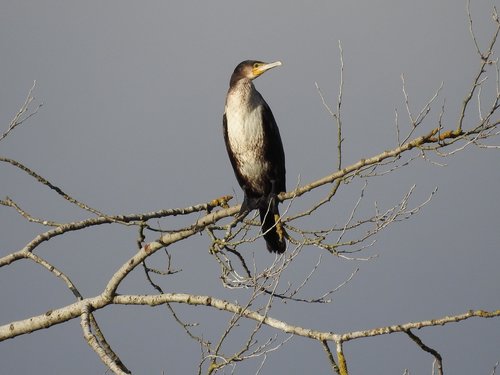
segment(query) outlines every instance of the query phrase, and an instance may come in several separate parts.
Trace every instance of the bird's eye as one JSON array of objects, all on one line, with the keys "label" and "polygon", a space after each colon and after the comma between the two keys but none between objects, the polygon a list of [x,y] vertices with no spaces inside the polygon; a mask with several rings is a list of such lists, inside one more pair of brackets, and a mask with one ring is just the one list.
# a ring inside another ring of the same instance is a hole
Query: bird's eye
[{"label": "bird's eye", "polygon": [[260,64],[256,62],[256,63],[253,64],[253,68],[258,68]]}]

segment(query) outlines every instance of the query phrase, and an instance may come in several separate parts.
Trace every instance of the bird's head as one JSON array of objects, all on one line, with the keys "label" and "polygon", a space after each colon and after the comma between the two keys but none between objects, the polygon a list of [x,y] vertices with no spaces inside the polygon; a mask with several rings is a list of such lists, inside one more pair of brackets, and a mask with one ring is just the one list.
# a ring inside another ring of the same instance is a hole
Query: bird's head
[{"label": "bird's head", "polygon": [[241,78],[246,78],[252,80],[258,77],[267,71],[275,67],[282,65],[281,61],[271,62],[273,63],[267,63],[260,61],[251,60],[247,60],[240,63],[235,69],[233,76],[237,76]]}]

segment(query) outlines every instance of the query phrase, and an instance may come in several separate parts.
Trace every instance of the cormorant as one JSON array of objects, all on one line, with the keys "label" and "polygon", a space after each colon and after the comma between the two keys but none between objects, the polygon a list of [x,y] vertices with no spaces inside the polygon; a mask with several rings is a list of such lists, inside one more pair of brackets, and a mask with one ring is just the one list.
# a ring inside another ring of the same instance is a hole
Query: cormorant
[{"label": "cormorant", "polygon": [[251,60],[246,60],[237,65],[231,77],[225,104],[225,111],[223,117],[223,127],[225,144],[235,174],[239,184],[244,192],[244,199],[239,216],[241,218],[253,209],[259,209],[262,226],[262,232],[269,252],[283,253],[286,249],[285,232],[280,219],[276,196],[280,193],[286,191],[285,178],[285,156],[279,130],[272,112],[270,108],[261,95],[256,89],[252,81],[259,76],[270,69],[282,65],[280,61],[269,63]]}]

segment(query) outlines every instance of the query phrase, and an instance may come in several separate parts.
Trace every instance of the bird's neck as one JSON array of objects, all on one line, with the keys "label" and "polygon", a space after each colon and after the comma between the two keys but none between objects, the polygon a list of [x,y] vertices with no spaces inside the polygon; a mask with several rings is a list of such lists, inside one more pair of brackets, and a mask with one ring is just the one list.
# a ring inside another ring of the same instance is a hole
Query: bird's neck
[{"label": "bird's neck", "polygon": [[228,93],[227,97],[226,106],[230,106],[234,105],[241,108],[245,106],[248,110],[252,110],[258,103],[259,99],[259,94],[250,79],[240,79],[236,81],[231,83]]}]

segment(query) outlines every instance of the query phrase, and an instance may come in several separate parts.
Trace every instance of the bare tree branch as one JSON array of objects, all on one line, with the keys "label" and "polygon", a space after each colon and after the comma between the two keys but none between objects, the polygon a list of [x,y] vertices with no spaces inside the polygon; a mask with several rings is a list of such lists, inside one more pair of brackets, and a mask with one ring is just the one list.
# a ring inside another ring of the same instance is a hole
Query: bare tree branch
[{"label": "bare tree branch", "polygon": [[[435,195],[437,188],[421,203],[413,204],[414,184],[399,200],[383,209],[375,201],[374,210],[367,214],[363,212],[369,181],[396,171],[420,159],[441,166],[432,159],[436,157],[449,157],[472,146],[484,149],[499,149],[490,141],[500,136],[500,73],[493,49],[500,31],[500,22],[495,8],[493,14],[495,29],[488,47],[482,52],[473,30],[469,1],[467,11],[470,32],[479,58],[479,70],[475,73],[451,128],[443,123],[445,100],[440,109],[432,110],[442,93],[442,82],[415,116],[403,76],[401,76],[403,96],[410,127],[406,135],[401,134],[399,114],[395,111],[396,142],[393,147],[347,166],[343,162],[342,109],[344,85],[344,69],[343,50],[340,42],[340,81],[336,109],[330,109],[317,83],[317,89],[324,106],[336,123],[338,163],[328,175],[301,186],[300,179],[293,190],[279,195],[279,200],[288,204],[279,221],[286,229],[289,244],[287,252],[275,258],[271,264],[258,267],[256,260],[240,249],[261,238],[260,226],[255,217],[243,219],[236,217],[241,205],[228,206],[231,196],[225,196],[192,206],[125,215],[107,215],[75,198],[22,163],[7,157],[0,157],[0,161],[21,170],[91,216],[83,220],[65,223],[34,217],[8,196],[0,204],[32,223],[48,227],[21,248],[0,258],[0,269],[22,259],[31,261],[61,280],[76,299],[74,303],[25,319],[0,325],[0,341],[10,339],[74,319],[79,317],[84,338],[106,367],[118,375],[130,373],[108,343],[93,314],[97,310],[113,305],[166,306],[174,319],[201,348],[200,375],[204,369],[209,374],[236,368],[237,363],[254,358],[261,361],[257,373],[261,371],[269,354],[283,347],[291,337],[298,336],[320,341],[333,372],[343,375],[349,374],[343,344],[353,340],[397,333],[405,333],[423,350],[434,356],[437,374],[443,374],[442,356],[435,350],[427,346],[411,330],[460,322],[472,318],[498,318],[500,311],[471,310],[461,314],[358,331],[339,333],[311,329],[273,318],[271,313],[274,302],[329,303],[331,295],[347,284],[357,272],[357,268],[338,287],[327,286],[315,296],[305,295],[306,287],[316,275],[324,259],[322,253],[309,270],[294,277],[292,281],[283,282],[285,274],[293,272],[292,263],[311,246],[322,249],[330,255],[349,260],[369,260],[377,255],[366,254],[380,232],[394,223],[405,220],[418,213]],[[103,224],[110,224],[137,227],[136,253],[122,264],[109,280],[99,296],[85,298],[67,274],[37,253],[39,246],[57,237]],[[212,296],[164,292],[155,279],[159,276],[171,276],[179,271],[172,267],[171,246],[203,231],[208,234],[211,258],[219,265],[221,285],[228,290],[241,289],[247,298],[241,302],[231,302]],[[173,308],[174,304],[204,306],[230,314],[225,328],[214,344],[196,332],[197,324],[185,323]],[[316,228],[302,228],[302,221],[334,201],[341,187],[354,181],[364,182],[350,212],[340,225],[327,222]],[[116,291],[135,268],[141,265],[148,281],[158,294],[149,295],[120,295]],[[0,142],[17,127],[36,114],[41,105],[32,110],[34,83],[25,101],[5,132],[0,137]],[[328,190],[300,212],[291,212],[300,197],[328,184]],[[192,215],[190,224],[164,231],[162,219],[179,215]],[[243,320],[252,321],[252,327],[239,345],[228,348],[229,339],[237,333]],[[154,268],[146,264],[147,258],[161,249],[166,251],[167,266]],[[496,77],[496,92],[485,98],[492,91],[486,72],[494,70]],[[278,332],[261,340],[264,325],[274,329]],[[463,119],[471,117],[471,106],[476,100],[477,108],[469,125]],[[335,345],[336,359],[329,347]]]},{"label": "bare tree branch", "polygon": [[[441,356],[436,350],[429,347],[423,343],[421,339],[412,332],[409,330],[405,332],[421,349],[429,353],[435,357],[435,361],[437,365],[437,374],[439,375],[443,375],[442,357]],[[434,370],[432,374],[433,375],[434,375]]]},{"label": "bare tree branch", "polygon": [[340,374],[340,370],[337,364],[336,363],[332,353],[330,349],[327,341],[326,340],[321,342],[325,351],[329,362],[334,373]]},{"label": "bare tree branch", "polygon": [[33,92],[36,86],[36,79],[29,91],[24,103],[11,121],[8,128],[4,133],[0,135],[0,141],[7,137],[16,127],[22,124],[35,115],[42,106],[44,104],[39,104],[35,109],[31,109],[30,106],[35,98],[33,95]]}]

